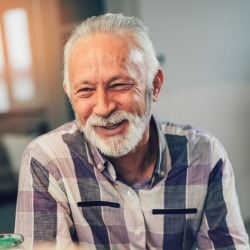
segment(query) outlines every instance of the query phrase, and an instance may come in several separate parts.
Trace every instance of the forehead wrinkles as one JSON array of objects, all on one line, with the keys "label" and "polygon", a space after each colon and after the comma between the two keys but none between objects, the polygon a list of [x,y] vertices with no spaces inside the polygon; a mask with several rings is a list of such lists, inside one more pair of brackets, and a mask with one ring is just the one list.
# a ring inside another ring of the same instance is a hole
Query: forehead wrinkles
[{"label": "forehead wrinkles", "polygon": [[78,51],[76,49],[72,54],[72,56],[69,71],[70,77],[73,81],[73,79],[78,79],[78,77],[82,78],[82,77],[90,79],[93,77],[108,77],[112,74],[117,74],[117,73],[121,74],[122,70],[126,75],[125,71],[130,72],[130,67],[127,62],[131,61],[130,60],[128,52],[127,54],[128,48],[124,46],[112,51],[104,49],[99,49],[92,48],[89,50],[81,51],[80,47]]},{"label": "forehead wrinkles", "polygon": [[[127,37],[116,36],[112,35],[106,35],[98,34],[100,35],[80,38],[76,41],[72,49],[69,62],[70,63],[69,67],[70,75],[72,76],[84,70],[85,74],[89,75],[94,74],[94,75],[98,74],[99,70],[104,69],[101,73],[105,73],[105,67],[112,65],[111,68],[108,68],[109,71],[120,69],[126,70],[136,78],[138,79],[142,73],[144,68],[144,64],[143,60],[144,56],[143,52]],[[90,69],[86,71],[84,69]]]},{"label": "forehead wrinkles", "polygon": [[[89,59],[97,58],[105,63],[111,63],[118,60],[124,61],[130,49],[130,44],[127,38],[122,39],[120,36],[100,34],[94,35],[88,37],[80,38],[76,41],[72,48],[70,56],[70,60],[71,62],[76,60],[81,59],[87,63],[91,60]],[[84,54],[84,58],[82,57]]]}]

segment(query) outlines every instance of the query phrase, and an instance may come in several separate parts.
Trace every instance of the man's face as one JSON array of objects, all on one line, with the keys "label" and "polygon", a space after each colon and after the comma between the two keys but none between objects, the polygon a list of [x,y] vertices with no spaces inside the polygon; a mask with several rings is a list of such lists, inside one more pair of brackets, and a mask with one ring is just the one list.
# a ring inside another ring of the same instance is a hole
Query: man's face
[{"label": "man's face", "polygon": [[109,156],[118,157],[126,154],[132,150],[142,141],[147,138],[151,108],[151,100],[147,100],[146,96],[148,91],[147,86],[145,68],[142,53],[130,44],[131,37],[122,35],[95,34],[84,38],[79,38],[73,46],[69,62],[70,95],[72,103],[80,129],[84,132],[85,137],[103,153]]}]

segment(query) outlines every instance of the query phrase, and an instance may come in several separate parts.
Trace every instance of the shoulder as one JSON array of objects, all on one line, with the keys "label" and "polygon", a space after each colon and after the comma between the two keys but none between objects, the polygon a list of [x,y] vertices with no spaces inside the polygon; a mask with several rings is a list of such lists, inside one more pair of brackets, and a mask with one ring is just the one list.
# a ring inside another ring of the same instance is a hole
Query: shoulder
[{"label": "shoulder", "polygon": [[63,138],[64,137],[71,134],[72,135],[78,133],[79,133],[75,122],[73,121],[65,124],[64,124],[53,130],[40,136],[33,140],[29,146],[31,147],[36,144],[42,145],[43,143],[48,144],[59,143]]},{"label": "shoulder", "polygon": [[81,134],[76,125],[75,121],[74,121],[62,125],[59,127],[49,132],[38,137],[31,142],[28,146],[24,152],[24,155],[28,154],[29,155],[36,158],[42,158],[42,155],[47,155],[47,157],[51,158],[58,157],[69,154],[70,146],[76,144],[74,143],[81,140],[83,144],[83,138]]},{"label": "shoulder", "polygon": [[180,124],[167,121],[157,121],[158,126],[160,130],[165,136],[168,146],[178,148],[180,143],[184,144],[188,152],[190,158],[198,157],[207,158],[205,162],[209,161],[212,165],[216,163],[219,159],[224,160],[227,156],[227,154],[224,147],[216,137],[212,134],[200,128],[187,124]]},{"label": "shoulder", "polygon": [[209,138],[213,137],[211,134],[204,130],[197,127],[193,126],[189,124],[181,124],[168,121],[165,121],[157,120],[157,123],[161,131],[165,134],[169,134],[179,136],[190,136],[205,137]]},{"label": "shoulder", "polygon": [[170,135],[178,137],[186,137],[188,140],[188,142],[194,142],[198,140],[208,141],[209,142],[213,144],[214,143],[218,144],[218,146],[222,147],[222,146],[216,137],[212,134],[207,131],[202,129],[198,127],[193,126],[189,124],[181,124],[175,123],[168,121],[159,121],[158,119],[157,124],[161,132],[165,135]]},{"label": "shoulder", "polygon": [[23,154],[21,165],[21,173],[25,175],[30,172],[38,174],[43,173],[47,177],[50,173],[56,180],[60,180],[62,176],[75,176],[74,172],[75,166],[75,159],[82,164],[87,164],[88,160],[87,155],[87,146],[82,134],[78,129],[75,121],[68,123],[63,125],[45,134],[38,137],[29,144],[25,150]]}]

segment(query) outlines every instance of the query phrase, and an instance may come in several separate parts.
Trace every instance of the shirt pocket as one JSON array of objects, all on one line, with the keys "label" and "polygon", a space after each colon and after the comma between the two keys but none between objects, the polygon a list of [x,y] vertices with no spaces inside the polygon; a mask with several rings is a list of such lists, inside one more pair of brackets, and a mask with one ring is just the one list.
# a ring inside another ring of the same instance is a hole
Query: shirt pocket
[{"label": "shirt pocket", "polygon": [[152,214],[157,216],[158,215],[163,215],[167,218],[174,220],[182,219],[189,220],[196,219],[197,217],[198,209],[194,207],[190,207],[192,208],[172,208],[156,209],[152,209]]},{"label": "shirt pocket", "polygon": [[119,208],[120,206],[120,204],[116,202],[104,201],[82,201],[77,203],[78,207],[108,207]]},{"label": "shirt pocket", "polygon": [[185,208],[183,209],[154,209],[153,208],[152,213],[156,215],[157,214],[196,214],[197,212],[197,208]]},{"label": "shirt pocket", "polygon": [[107,201],[96,200],[92,201],[82,201],[77,203],[78,207],[81,207],[83,216],[89,225],[109,225],[120,224],[124,223],[123,219],[124,220],[122,212],[123,211],[119,203],[117,202]]}]

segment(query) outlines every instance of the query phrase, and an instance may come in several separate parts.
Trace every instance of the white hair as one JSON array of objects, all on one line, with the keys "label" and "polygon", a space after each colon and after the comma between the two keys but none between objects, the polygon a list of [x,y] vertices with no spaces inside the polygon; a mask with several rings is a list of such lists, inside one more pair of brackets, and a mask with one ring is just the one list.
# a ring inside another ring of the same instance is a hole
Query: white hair
[{"label": "white hair", "polygon": [[63,79],[63,83],[65,86],[67,95],[70,97],[69,63],[69,59],[72,47],[78,38],[90,35],[97,33],[101,33],[114,34],[120,32],[129,32],[134,39],[135,46],[140,49],[143,53],[147,72],[147,78],[148,88],[152,89],[153,80],[157,71],[159,67],[159,63],[156,57],[154,49],[151,40],[150,40],[148,28],[144,25],[142,21],[135,17],[128,17],[121,14],[116,14],[108,13],[103,15],[98,16],[94,16],[83,21],[80,25],[75,28],[65,46],[64,51],[64,60]]}]

